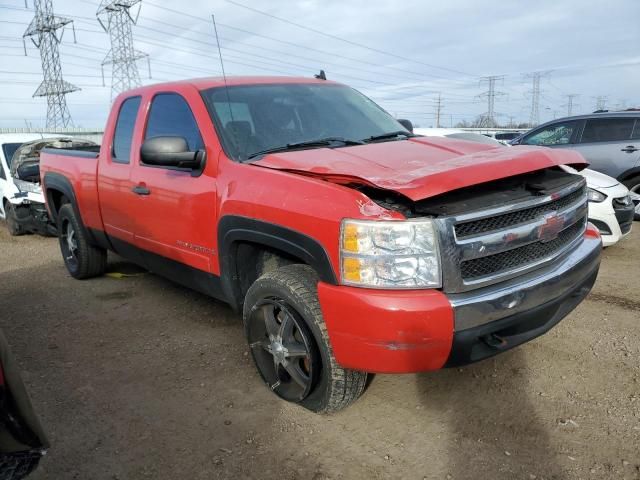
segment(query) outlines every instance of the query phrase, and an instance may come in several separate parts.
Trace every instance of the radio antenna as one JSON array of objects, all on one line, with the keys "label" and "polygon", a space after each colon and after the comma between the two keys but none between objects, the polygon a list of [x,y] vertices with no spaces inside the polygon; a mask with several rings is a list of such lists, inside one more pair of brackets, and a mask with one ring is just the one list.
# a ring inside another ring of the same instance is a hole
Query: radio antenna
[{"label": "radio antenna", "polygon": [[231,121],[234,121],[229,92],[225,71],[221,50],[214,13],[211,15],[216,39],[217,48],[219,53],[219,57],[221,65],[223,79],[227,101]]}]

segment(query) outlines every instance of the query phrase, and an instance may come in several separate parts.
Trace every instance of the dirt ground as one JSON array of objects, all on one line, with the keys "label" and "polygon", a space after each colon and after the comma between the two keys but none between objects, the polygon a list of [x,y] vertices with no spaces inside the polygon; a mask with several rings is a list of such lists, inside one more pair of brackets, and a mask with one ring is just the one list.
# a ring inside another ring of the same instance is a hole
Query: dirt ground
[{"label": "dirt ground", "polygon": [[[33,236],[11,238],[0,224],[0,323],[23,370],[23,376],[53,446],[32,479],[210,479],[214,478],[345,479],[374,478],[439,479],[640,479],[640,223],[631,237],[604,252],[601,275],[591,296],[549,334],[498,357],[464,368],[414,375],[378,375],[359,403],[334,416],[319,416],[278,400],[261,382],[249,358],[238,316],[225,306],[149,273],[123,278],[106,277],[85,281],[72,280],[63,266],[56,239]],[[131,273],[140,271],[114,256],[110,258],[110,271]]]}]

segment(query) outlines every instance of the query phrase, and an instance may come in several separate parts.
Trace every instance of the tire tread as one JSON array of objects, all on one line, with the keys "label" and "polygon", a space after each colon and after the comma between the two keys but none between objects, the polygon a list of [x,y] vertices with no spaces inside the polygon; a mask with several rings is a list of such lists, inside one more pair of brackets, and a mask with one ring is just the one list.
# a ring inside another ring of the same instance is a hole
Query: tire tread
[{"label": "tire tread", "polygon": [[[301,301],[309,311],[309,315],[304,315],[305,320],[312,322],[322,338],[316,339],[320,348],[325,348],[330,364],[322,366],[329,371],[328,389],[318,405],[312,407],[302,404],[318,413],[332,413],[346,408],[361,396],[365,389],[367,381],[367,373],[343,368],[339,366],[335,358],[318,299],[317,291],[318,275],[309,265],[299,264],[292,264],[267,272],[256,281],[247,294],[248,298],[252,289],[271,284],[279,284],[284,286],[293,296]],[[245,304],[245,317],[248,310]]]}]

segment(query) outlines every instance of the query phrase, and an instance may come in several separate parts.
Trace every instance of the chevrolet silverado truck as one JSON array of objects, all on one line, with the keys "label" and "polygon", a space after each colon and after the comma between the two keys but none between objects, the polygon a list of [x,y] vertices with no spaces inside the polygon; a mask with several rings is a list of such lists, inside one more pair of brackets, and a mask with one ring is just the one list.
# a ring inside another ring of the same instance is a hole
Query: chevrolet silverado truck
[{"label": "chevrolet silverado truck", "polygon": [[70,274],[79,280],[103,274],[109,249],[157,274],[229,303],[242,316],[249,347],[259,374],[274,394],[316,412],[331,412],[346,407],[363,393],[369,374],[420,372],[476,362],[522,344],[550,330],[585,298],[596,280],[602,243],[597,230],[587,222],[587,194],[583,177],[562,171],[561,164],[583,169],[587,164],[577,152],[539,148],[497,149],[467,141],[417,136],[364,95],[346,86],[322,79],[275,77],[238,77],[201,79],[146,86],[119,95],[112,108],[100,150],[45,149],[41,155],[41,178],[49,213],[57,225],[63,260]]}]

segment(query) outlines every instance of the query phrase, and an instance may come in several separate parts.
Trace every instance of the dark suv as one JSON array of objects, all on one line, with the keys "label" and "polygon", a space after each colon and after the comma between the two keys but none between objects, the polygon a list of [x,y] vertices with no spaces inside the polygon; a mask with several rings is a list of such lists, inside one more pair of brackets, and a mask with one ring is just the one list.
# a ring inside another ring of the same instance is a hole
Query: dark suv
[{"label": "dark suv", "polygon": [[618,112],[604,112],[563,118],[548,122],[533,129],[512,141],[511,145],[537,145],[578,150],[590,164],[590,168],[615,178],[626,185],[632,192],[640,193],[640,111],[622,111]]}]

